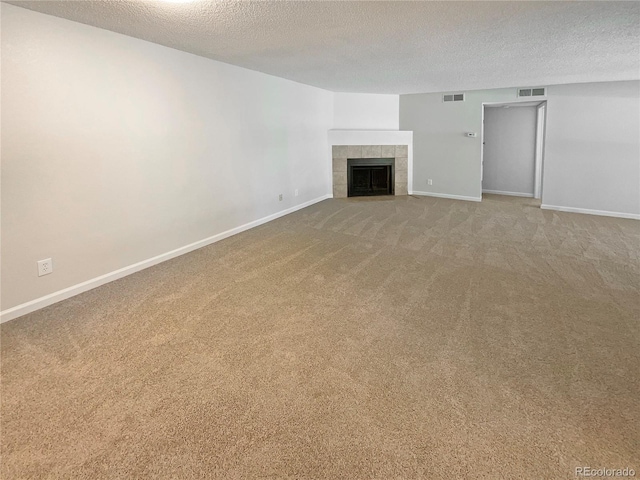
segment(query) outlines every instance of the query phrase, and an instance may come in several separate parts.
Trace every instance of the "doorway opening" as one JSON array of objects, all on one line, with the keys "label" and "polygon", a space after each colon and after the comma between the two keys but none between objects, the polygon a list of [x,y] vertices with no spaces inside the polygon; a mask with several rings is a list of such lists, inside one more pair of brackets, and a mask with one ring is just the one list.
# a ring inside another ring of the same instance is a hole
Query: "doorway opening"
[{"label": "doorway opening", "polygon": [[542,196],[542,189],[546,118],[546,101],[540,102],[519,102],[488,104],[483,104],[482,121],[481,181],[483,198],[485,194],[521,197],[528,197],[539,201]]}]

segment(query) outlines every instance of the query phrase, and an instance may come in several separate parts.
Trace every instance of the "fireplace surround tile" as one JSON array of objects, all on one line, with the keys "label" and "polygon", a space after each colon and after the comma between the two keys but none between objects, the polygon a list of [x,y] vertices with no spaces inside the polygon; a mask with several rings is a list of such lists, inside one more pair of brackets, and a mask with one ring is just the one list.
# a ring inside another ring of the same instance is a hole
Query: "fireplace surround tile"
[{"label": "fireplace surround tile", "polygon": [[400,183],[407,184],[408,180],[408,172],[405,170],[399,170],[396,168],[394,173],[395,177],[395,182],[396,184]]},{"label": "fireplace surround tile", "polygon": [[348,148],[348,153],[347,158],[362,158],[362,146],[360,145],[349,145]]},{"label": "fireplace surround tile", "polygon": [[395,194],[396,196],[403,195],[408,195],[408,190],[407,183],[400,183],[396,182],[395,185]]},{"label": "fireplace surround tile", "polygon": [[381,148],[380,157],[383,158],[393,158],[396,156],[395,153],[395,145],[381,145],[380,148]]},{"label": "fireplace surround tile", "polygon": [[382,158],[381,155],[381,146],[379,145],[363,145],[362,148],[362,158]]},{"label": "fireplace surround tile", "polygon": [[394,158],[394,195],[408,195],[408,145],[332,145],[332,162],[333,194],[334,198],[346,198],[348,194],[347,159],[374,158]]},{"label": "fireplace surround tile", "polygon": [[347,158],[348,156],[348,146],[344,145],[334,145],[332,148],[332,156],[334,159],[337,158]]},{"label": "fireplace surround tile", "polygon": [[332,160],[332,164],[333,166],[332,171],[335,172],[342,172],[342,171],[346,172],[347,170],[347,159],[346,157],[342,158],[335,158],[335,156]]},{"label": "fireplace surround tile", "polygon": [[333,184],[336,185],[347,185],[347,171],[345,170],[343,171],[337,172],[333,171]]},{"label": "fireplace surround tile", "polygon": [[408,146],[406,145],[396,145],[395,152],[395,156],[398,157],[408,157]]},{"label": "fireplace surround tile", "polygon": [[408,158],[406,157],[396,157],[395,163],[395,167],[396,171],[408,171]]},{"label": "fireplace surround tile", "polygon": [[346,184],[344,185],[334,185],[333,188],[333,194],[334,198],[346,198],[347,196],[347,186]]}]

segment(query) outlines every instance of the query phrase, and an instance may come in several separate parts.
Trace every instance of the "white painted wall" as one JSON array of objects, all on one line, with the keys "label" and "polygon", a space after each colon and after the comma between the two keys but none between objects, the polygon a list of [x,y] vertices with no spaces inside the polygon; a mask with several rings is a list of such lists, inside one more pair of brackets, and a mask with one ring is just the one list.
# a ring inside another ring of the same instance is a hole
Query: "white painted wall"
[{"label": "white painted wall", "polygon": [[[482,113],[482,102],[499,102],[514,101],[515,89],[499,89],[494,90],[466,92],[465,102],[442,102],[442,93],[400,95],[400,129],[413,131],[414,156],[413,171],[413,188],[415,192],[477,200],[481,200],[481,175],[480,164]],[[478,137],[472,138],[464,136],[468,132],[475,132]],[[428,185],[427,179],[432,179],[432,185]]]},{"label": "white painted wall", "polygon": [[[2,252],[2,311],[27,302],[323,196],[330,192],[327,134],[333,123],[333,93],[214,61],[111,32],[12,6],[1,4],[2,34]],[[53,257],[54,274],[37,278],[36,260]],[[278,193],[284,193],[284,201],[278,202]]]},{"label": "white painted wall", "polygon": [[399,130],[399,95],[348,93],[334,93],[334,129],[355,130]]},{"label": "white painted wall", "polygon": [[[543,169],[542,204],[560,208],[609,213],[624,216],[640,215],[640,81],[549,86],[547,90],[547,115],[545,155]],[[481,149],[482,103],[517,102],[516,88],[468,91],[464,103],[442,103],[442,93],[406,95],[400,95],[400,129],[413,131],[414,160],[413,165],[414,191],[479,200],[481,195],[480,165]],[[466,131],[479,133],[476,138],[465,138]],[[433,178],[433,186],[427,185],[427,178]]]},{"label": "white painted wall", "polygon": [[548,90],[550,99],[547,114],[545,157],[543,171],[543,205],[574,209],[584,209],[605,212],[640,215],[640,81],[599,83],[551,86]]},{"label": "white painted wall", "polygon": [[500,107],[485,107],[484,126],[484,166],[482,185],[484,191],[520,194],[533,196],[534,188],[535,155],[536,137],[537,107],[533,106],[504,108]]}]

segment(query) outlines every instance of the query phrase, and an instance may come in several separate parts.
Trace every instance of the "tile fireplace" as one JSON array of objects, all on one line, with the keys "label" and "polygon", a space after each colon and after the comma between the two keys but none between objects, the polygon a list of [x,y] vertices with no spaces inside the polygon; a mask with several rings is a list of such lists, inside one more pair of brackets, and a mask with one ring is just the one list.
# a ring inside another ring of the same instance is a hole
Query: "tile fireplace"
[{"label": "tile fireplace", "polygon": [[333,193],[334,198],[344,198],[350,196],[390,195],[407,195],[408,189],[408,145],[332,145]]}]

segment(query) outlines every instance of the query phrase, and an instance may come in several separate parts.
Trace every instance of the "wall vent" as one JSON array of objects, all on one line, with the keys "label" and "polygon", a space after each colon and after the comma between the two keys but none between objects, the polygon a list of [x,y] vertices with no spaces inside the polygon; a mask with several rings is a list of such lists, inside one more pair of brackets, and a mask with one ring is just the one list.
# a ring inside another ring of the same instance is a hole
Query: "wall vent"
[{"label": "wall vent", "polygon": [[537,87],[535,88],[522,88],[518,89],[518,97],[523,97],[542,96],[546,96],[546,88],[542,87]]},{"label": "wall vent", "polygon": [[464,101],[464,93],[458,93],[454,94],[449,94],[443,95],[443,101],[446,102],[453,102]]}]

